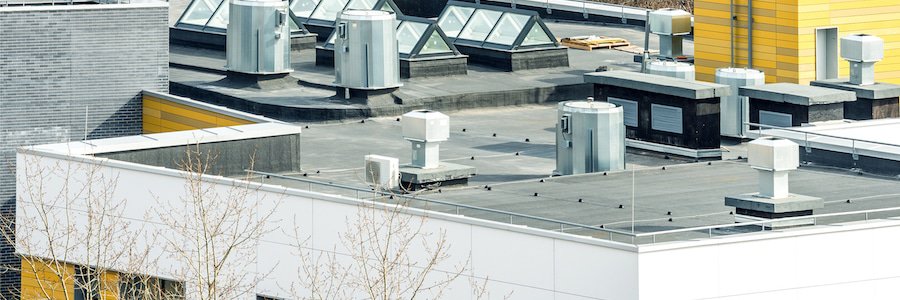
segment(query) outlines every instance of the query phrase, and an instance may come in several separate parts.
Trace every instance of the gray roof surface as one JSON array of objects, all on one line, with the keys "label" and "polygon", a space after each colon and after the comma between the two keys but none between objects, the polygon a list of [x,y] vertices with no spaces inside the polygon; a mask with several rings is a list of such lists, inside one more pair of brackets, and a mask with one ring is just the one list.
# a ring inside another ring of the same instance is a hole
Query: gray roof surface
[{"label": "gray roof surface", "polygon": [[857,98],[872,99],[880,99],[900,97],[900,85],[885,83],[877,83],[870,85],[857,85],[849,83],[847,79],[830,79],[828,80],[811,81],[809,85],[851,91],[856,92]]},{"label": "gray roof surface", "polygon": [[739,87],[739,95],[755,99],[777,102],[781,102],[805,106],[855,101],[856,97],[856,93],[842,90],[789,83],[775,83],[762,85]]},{"label": "gray roof surface", "polygon": [[620,87],[676,96],[691,99],[704,99],[730,95],[730,89],[728,86],[719,84],[688,80],[657,75],[626,71],[609,71],[605,72],[598,72],[588,73],[584,75],[585,82]]}]

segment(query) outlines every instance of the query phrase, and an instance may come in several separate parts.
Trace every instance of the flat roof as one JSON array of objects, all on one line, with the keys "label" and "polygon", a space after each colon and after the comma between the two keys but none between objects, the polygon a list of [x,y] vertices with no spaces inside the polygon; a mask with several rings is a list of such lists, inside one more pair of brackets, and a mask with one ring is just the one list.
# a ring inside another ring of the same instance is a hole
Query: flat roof
[{"label": "flat roof", "polygon": [[728,86],[714,83],[681,79],[658,75],[627,71],[608,71],[604,72],[594,72],[585,74],[584,77],[585,82],[626,88],[676,96],[691,99],[704,99],[731,95],[731,90]]},{"label": "flat roof", "polygon": [[69,155],[88,155],[148,149],[153,149],[193,144],[252,139],[257,138],[301,133],[301,127],[295,125],[279,123],[260,123],[253,124],[203,129],[141,135],[61,143],[25,147],[23,148]]},{"label": "flat roof", "polygon": [[900,85],[885,83],[877,83],[869,85],[860,85],[852,84],[846,79],[830,79],[826,80],[811,81],[809,85],[851,91],[856,92],[857,98],[874,99],[880,99],[900,97]]},{"label": "flat roof", "polygon": [[[790,139],[803,146],[808,145],[815,148],[845,153],[851,153],[892,160],[900,161],[900,134],[885,134],[900,132],[900,119],[883,119],[859,121],[852,121],[848,120],[817,123],[813,123],[808,126],[761,130],[761,135],[775,136]],[[750,132],[759,135],[759,131]]]},{"label": "flat roof", "polygon": [[848,91],[821,87],[811,86],[789,83],[773,83],[755,86],[745,86],[739,88],[739,94],[754,99],[808,106],[812,105],[836,103],[851,101],[856,101],[856,93]]}]

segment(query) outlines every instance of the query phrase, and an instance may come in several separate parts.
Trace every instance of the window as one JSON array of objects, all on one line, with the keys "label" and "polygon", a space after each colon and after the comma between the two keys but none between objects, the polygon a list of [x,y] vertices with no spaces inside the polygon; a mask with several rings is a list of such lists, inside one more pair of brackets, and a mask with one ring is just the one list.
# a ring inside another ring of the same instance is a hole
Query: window
[{"label": "window", "polygon": [[95,274],[91,268],[76,266],[75,269],[74,280],[73,299],[78,300],[100,300],[100,282],[99,274]]},{"label": "window", "polygon": [[207,26],[212,27],[223,29],[227,29],[228,22],[230,17],[229,12],[230,5],[229,5],[228,1],[223,1],[223,2],[219,9],[215,13],[209,21]]},{"label": "window", "polygon": [[460,33],[463,27],[476,9],[468,7],[450,6],[440,18],[438,24],[449,37],[456,38]]},{"label": "window", "polygon": [[529,20],[529,16],[510,13],[506,13],[497,23],[487,40],[487,42],[505,45],[512,45],[522,32],[524,27]]},{"label": "window", "polygon": [[214,12],[222,2],[221,0],[194,0],[190,6],[182,16],[181,23],[203,26],[207,23]]},{"label": "window", "polygon": [[119,300],[172,300],[185,299],[184,290],[183,285],[179,282],[140,275],[121,275],[119,283]]},{"label": "window", "polygon": [[484,41],[495,25],[503,13],[498,11],[494,11],[482,9],[478,9],[472,16],[468,23],[459,34],[458,38],[475,41]]},{"label": "window", "polygon": [[350,3],[346,6],[345,10],[346,9],[370,10],[374,8],[376,0],[350,0]]},{"label": "window", "polygon": [[314,12],[310,16],[311,19],[315,19],[329,21],[335,21],[338,15],[344,8],[347,4],[348,0],[327,0],[320,3]]},{"label": "window", "polygon": [[523,46],[542,45],[555,43],[539,24],[535,23],[529,31],[521,44]]},{"label": "window", "polygon": [[398,28],[397,31],[398,49],[401,54],[410,54],[416,45],[422,37],[428,26],[427,24],[408,21],[403,21]]},{"label": "window", "polygon": [[294,15],[300,18],[309,18],[313,11],[320,1],[321,0],[295,0],[291,3],[290,8]]},{"label": "window", "polygon": [[682,109],[677,107],[667,106],[655,104],[651,104],[651,128],[654,130],[662,131],[679,134],[683,134],[683,126]]},{"label": "window", "polygon": [[428,40],[418,54],[426,54],[449,53],[453,53],[450,47],[444,40],[438,32],[437,30],[434,30]]}]

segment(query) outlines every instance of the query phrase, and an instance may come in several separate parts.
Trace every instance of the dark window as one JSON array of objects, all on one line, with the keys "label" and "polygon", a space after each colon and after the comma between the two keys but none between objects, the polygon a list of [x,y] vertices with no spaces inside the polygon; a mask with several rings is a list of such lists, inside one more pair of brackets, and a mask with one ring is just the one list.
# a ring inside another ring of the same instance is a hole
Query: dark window
[{"label": "dark window", "polygon": [[179,282],[139,275],[122,275],[119,284],[120,300],[144,300],[148,299],[171,300],[184,299],[184,286]]},{"label": "dark window", "polygon": [[74,300],[100,300],[99,277],[91,268],[75,266],[74,287]]}]

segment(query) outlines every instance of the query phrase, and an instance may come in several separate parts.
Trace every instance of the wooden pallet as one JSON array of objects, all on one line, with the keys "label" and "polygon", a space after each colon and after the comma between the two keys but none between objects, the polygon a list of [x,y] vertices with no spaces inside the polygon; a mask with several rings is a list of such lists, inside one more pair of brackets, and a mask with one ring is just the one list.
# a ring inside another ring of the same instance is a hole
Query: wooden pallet
[{"label": "wooden pallet", "polygon": [[[617,50],[634,54],[643,54],[644,48],[640,46],[634,45],[629,45],[631,46],[617,47],[614,49]],[[655,49],[648,49],[649,54],[653,55],[655,54],[659,54],[659,50]]]},{"label": "wooden pallet", "polygon": [[578,49],[587,51],[591,51],[595,49],[611,49],[617,47],[628,46],[632,45],[627,40],[620,38],[613,38],[601,36],[577,36],[575,37],[570,37],[559,40],[561,44],[570,48]]}]

